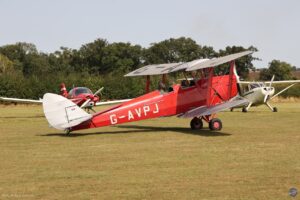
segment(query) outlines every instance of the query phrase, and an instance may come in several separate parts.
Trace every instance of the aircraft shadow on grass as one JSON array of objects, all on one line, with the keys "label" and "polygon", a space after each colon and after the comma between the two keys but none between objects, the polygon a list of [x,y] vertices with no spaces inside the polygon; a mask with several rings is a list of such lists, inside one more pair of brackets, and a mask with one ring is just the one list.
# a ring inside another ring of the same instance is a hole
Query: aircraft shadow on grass
[{"label": "aircraft shadow on grass", "polygon": [[188,134],[207,137],[226,136],[230,136],[232,134],[222,132],[212,131],[207,128],[204,128],[200,130],[191,130],[190,128],[178,127],[155,127],[151,126],[133,125],[121,125],[117,126],[114,126],[120,128],[132,129],[134,130],[114,131],[97,132],[81,133],[73,132],[69,135],[63,134],[65,133],[51,133],[39,135],[40,136],[50,136],[71,137],[78,137],[91,135],[112,134],[136,133],[148,133],[153,132],[151,133],[155,134],[155,132],[164,132],[168,131],[186,134]]}]

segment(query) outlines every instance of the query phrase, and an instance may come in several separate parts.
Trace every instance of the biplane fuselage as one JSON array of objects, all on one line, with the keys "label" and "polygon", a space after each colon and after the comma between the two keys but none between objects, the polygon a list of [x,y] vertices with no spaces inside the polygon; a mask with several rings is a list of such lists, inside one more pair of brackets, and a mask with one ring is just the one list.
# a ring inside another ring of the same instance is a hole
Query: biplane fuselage
[{"label": "biplane fuselage", "polygon": [[174,84],[171,92],[161,92],[157,90],[144,95],[122,104],[109,109],[105,111],[94,114],[91,120],[72,128],[74,130],[99,127],[113,125],[130,122],[148,119],[152,118],[179,115],[197,107],[214,105],[231,98],[237,95],[237,79],[235,75],[225,75],[221,76],[213,76],[210,78],[204,78],[197,81],[191,86],[183,87],[179,84]]},{"label": "biplane fuselage", "polygon": [[[209,125],[210,130],[218,131],[222,129],[222,124],[221,120],[215,117],[215,114],[223,110],[237,106],[248,104],[248,100],[238,97],[238,93],[237,84],[238,76],[235,69],[235,60],[243,56],[249,55],[254,52],[247,51],[212,59],[199,59],[183,63],[173,63],[146,65],[127,74],[124,76],[146,76],[146,94],[101,112],[95,113],[91,115],[85,112],[75,104],[67,99],[61,96],[49,93],[44,95],[43,107],[46,118],[51,126],[60,130],[65,130],[68,135],[71,131],[119,124],[154,118],[172,116],[176,115],[183,118],[192,118],[190,125],[192,129],[200,129],[204,126],[202,120],[206,121]],[[182,71],[185,77],[181,84],[175,84],[165,92],[166,74]],[[162,75],[162,81],[159,85],[161,90],[149,92],[150,78],[153,75]],[[215,67],[229,62],[229,69],[226,75],[225,71],[215,70]],[[192,72],[193,79],[190,82],[186,77],[186,72]]]}]

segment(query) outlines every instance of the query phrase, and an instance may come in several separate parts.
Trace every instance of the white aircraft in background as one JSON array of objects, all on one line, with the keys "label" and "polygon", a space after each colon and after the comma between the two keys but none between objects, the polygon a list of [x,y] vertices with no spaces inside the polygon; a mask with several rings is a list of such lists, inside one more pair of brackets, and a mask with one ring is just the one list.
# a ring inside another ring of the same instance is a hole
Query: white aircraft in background
[{"label": "white aircraft in background", "polygon": [[[240,87],[240,96],[248,100],[249,104],[245,106],[241,107],[237,107],[231,108],[231,112],[235,108],[242,108],[242,112],[247,112],[251,106],[253,106],[266,105],[271,111],[276,112],[279,110],[268,102],[273,99],[296,84],[300,82],[300,80],[290,80],[278,81],[274,81],[274,75],[271,80],[272,81],[262,82],[256,82],[240,81],[237,83],[241,85],[245,84],[249,84],[246,92],[242,92]],[[271,84],[291,84],[275,94],[275,88],[271,86],[273,85]]]}]

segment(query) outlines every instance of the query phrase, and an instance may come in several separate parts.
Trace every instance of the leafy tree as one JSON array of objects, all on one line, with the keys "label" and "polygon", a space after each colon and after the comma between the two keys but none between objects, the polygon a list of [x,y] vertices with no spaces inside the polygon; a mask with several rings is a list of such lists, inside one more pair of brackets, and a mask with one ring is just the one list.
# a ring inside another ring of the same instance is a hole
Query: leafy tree
[{"label": "leafy tree", "polygon": [[295,78],[293,76],[292,78],[292,73],[291,73],[293,69],[292,65],[286,62],[285,62],[278,60],[272,60],[269,64],[269,68],[267,69],[262,70],[260,73],[260,79],[263,80],[270,80],[274,74],[275,76],[275,80],[287,80]]},{"label": "leafy tree", "polygon": [[102,60],[104,56],[105,48],[107,47],[108,43],[105,39],[96,39],[94,42],[83,45],[79,50],[77,56],[81,62],[79,66],[83,68],[88,67],[90,71],[94,72],[99,71],[97,72],[102,72],[101,66],[103,66]]},{"label": "leafy tree", "polygon": [[14,69],[13,62],[10,60],[5,56],[1,54],[0,55],[0,74],[6,74],[6,73],[14,71]]},{"label": "leafy tree", "polygon": [[14,64],[17,68],[18,69],[22,70],[23,64],[27,55],[32,54],[36,54],[38,53],[35,45],[30,43],[21,42],[17,42],[19,43],[8,45],[7,45],[0,47],[0,53],[4,55],[14,62]]},{"label": "leafy tree", "polygon": [[181,62],[185,62],[193,60],[202,58],[209,57],[209,55],[215,53],[211,47],[205,47],[202,49],[195,41],[190,38],[181,37],[177,39],[171,38],[158,43],[153,43],[150,48],[146,49],[144,53],[145,63],[145,64],[164,63]]},{"label": "leafy tree", "polygon": [[40,75],[40,76],[45,74],[49,71],[50,67],[50,65],[48,59],[48,55],[46,54],[40,54],[34,53],[32,54],[28,54],[25,58],[23,64],[23,73],[25,76],[36,75]]},{"label": "leafy tree", "polygon": [[121,43],[117,43],[109,44],[104,50],[104,55],[102,59],[102,61],[101,72],[105,73],[115,71],[113,72],[123,73],[134,70],[134,69],[138,68],[141,64],[142,54],[142,50],[141,46],[137,45],[134,45],[134,46],[129,43],[123,43],[119,42]]}]

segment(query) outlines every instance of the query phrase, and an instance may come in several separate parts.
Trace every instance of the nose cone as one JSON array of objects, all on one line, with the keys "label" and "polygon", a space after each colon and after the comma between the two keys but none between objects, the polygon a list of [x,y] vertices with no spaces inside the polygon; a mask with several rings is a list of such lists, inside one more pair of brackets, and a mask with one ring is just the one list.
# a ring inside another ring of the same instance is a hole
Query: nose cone
[{"label": "nose cone", "polygon": [[263,87],[263,93],[266,95],[273,96],[275,91],[274,87]]}]

